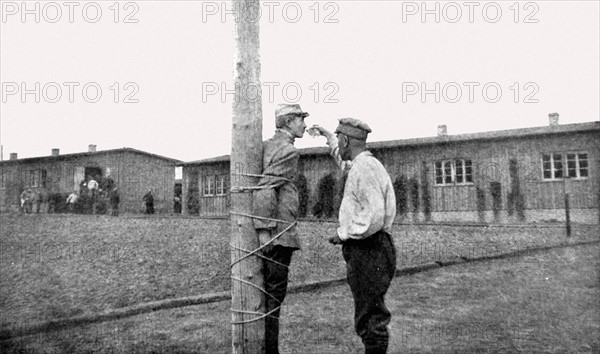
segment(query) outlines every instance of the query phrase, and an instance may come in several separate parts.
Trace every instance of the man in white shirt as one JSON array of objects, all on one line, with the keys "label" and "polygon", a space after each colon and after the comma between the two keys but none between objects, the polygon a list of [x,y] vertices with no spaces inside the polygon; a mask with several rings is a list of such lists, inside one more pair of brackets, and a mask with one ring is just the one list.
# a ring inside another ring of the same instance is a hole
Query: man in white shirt
[{"label": "man in white shirt", "polygon": [[76,190],[69,195],[66,201],[66,204],[67,202],[69,212],[73,212],[75,208],[75,203],[76,205],[78,198],[79,200],[79,195],[78,195]]},{"label": "man in white shirt", "polygon": [[366,354],[387,353],[389,335],[387,327],[392,317],[383,300],[396,270],[396,252],[390,233],[396,213],[396,201],[391,180],[383,165],[366,149],[366,139],[371,130],[365,122],[352,118],[342,118],[334,134],[317,125],[313,128],[327,138],[331,153],[340,168],[349,171],[339,212],[339,225],[336,235],[332,236],[329,241],[334,244],[342,244],[343,255],[347,265],[347,278],[353,295],[355,306],[355,331],[362,338]]},{"label": "man in white shirt", "polygon": [[95,196],[96,192],[98,189],[99,185],[97,181],[92,177],[90,177],[90,179],[87,184],[87,187],[89,191],[90,195]]},{"label": "man in white shirt", "polygon": [[97,181],[92,177],[89,178],[91,179],[87,182],[87,186],[89,193],[89,195],[91,198],[92,213],[96,215],[97,194],[98,189],[99,185]]}]

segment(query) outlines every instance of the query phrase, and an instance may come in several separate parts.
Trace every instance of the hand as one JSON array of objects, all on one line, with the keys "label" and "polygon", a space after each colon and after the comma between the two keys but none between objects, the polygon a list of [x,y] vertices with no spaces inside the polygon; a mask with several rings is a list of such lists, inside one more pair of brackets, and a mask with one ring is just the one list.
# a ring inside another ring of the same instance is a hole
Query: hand
[{"label": "hand", "polygon": [[334,235],[336,236],[332,236],[327,240],[332,244],[336,245],[338,244],[342,244],[343,242],[339,237],[338,235]]},{"label": "hand", "polygon": [[262,252],[263,256],[265,256],[270,253],[274,246],[272,245],[274,244],[270,244],[263,247],[262,247],[260,252]]},{"label": "hand", "polygon": [[324,128],[317,124],[315,124],[309,129],[312,129],[316,131],[321,135],[329,139],[333,134]]},{"label": "hand", "polygon": [[[267,230],[262,230],[258,232],[260,246],[262,246],[269,242],[271,239],[271,233]],[[273,245],[269,244],[261,249],[261,250],[263,254],[267,253],[272,249]]]}]

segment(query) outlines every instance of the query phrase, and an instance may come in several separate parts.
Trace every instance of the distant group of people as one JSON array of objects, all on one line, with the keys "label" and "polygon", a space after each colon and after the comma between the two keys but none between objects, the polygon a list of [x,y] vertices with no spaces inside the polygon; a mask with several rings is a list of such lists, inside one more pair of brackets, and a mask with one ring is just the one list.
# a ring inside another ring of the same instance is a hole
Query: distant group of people
[{"label": "distant group of people", "polygon": [[[84,180],[79,185],[79,189],[75,189],[63,200],[66,205],[66,211],[70,213],[85,212],[96,214],[99,202],[102,198],[110,208],[110,216],[119,216],[119,211],[120,197],[118,189],[112,180],[103,185],[106,189],[102,188],[100,183],[94,177],[90,176]],[[42,192],[34,190],[30,188],[25,188],[20,195],[20,210],[24,213],[31,213],[34,211],[39,213],[40,209],[40,205],[44,203]],[[145,214],[150,215],[155,214],[153,191],[149,188],[142,198]],[[175,199],[175,210],[181,210],[181,202]],[[49,206],[49,213],[51,208]]]},{"label": "distant group of people", "polygon": [[91,208],[92,214],[96,214],[99,198],[106,198],[110,207],[110,215],[115,216],[119,216],[119,208],[120,198],[118,189],[112,179],[106,178],[102,180],[102,187],[95,176],[90,176],[79,184],[79,190],[75,190],[67,197],[66,201],[69,212],[75,212],[77,204],[80,200],[82,196],[86,196],[91,204]]},{"label": "distant group of people", "polygon": [[29,188],[25,188],[27,189],[23,190],[20,196],[20,208],[21,212],[28,213],[32,213],[35,205],[35,213],[39,213],[41,205],[44,201],[44,196],[40,193],[38,193]]},{"label": "distant group of people", "polygon": [[[120,198],[118,188],[114,185],[114,181],[111,180],[104,185],[104,190],[92,176],[87,181],[83,181],[80,187],[80,193],[85,193],[92,199],[93,213],[95,214],[96,203],[99,196],[107,196],[110,207],[112,216],[119,216],[119,208]],[[146,193],[142,198],[143,202],[143,206],[145,210],[145,214],[155,214],[154,201],[154,197],[151,189],[148,189]],[[66,199],[70,209],[73,209],[79,197],[76,190]]]}]

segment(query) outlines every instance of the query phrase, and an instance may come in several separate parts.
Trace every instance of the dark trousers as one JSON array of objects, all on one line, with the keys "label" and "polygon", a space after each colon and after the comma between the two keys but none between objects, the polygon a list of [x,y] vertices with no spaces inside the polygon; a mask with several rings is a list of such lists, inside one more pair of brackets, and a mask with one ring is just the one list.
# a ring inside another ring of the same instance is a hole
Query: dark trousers
[{"label": "dark trousers", "polygon": [[92,214],[96,215],[97,205],[97,196],[94,189],[90,192],[91,194],[91,198],[90,202],[91,204]]},{"label": "dark trousers", "polygon": [[[287,290],[289,267],[294,249],[287,247],[276,245],[263,254],[267,257],[285,265],[285,267],[268,260],[263,260],[264,270],[264,284],[266,292],[274,297],[266,296],[266,313],[280,306],[286,297]],[[278,354],[279,319],[280,311],[279,309],[265,318],[265,336],[266,354]]]},{"label": "dark trousers", "polygon": [[153,214],[155,213],[154,206],[153,204],[147,203],[146,204],[146,209],[145,214]]},{"label": "dark trousers", "polygon": [[365,347],[365,354],[386,353],[387,351],[389,334],[387,328],[390,321],[391,315],[384,302],[384,297],[389,287],[394,275],[396,267],[396,252],[390,235],[383,231],[380,231],[364,240],[348,240],[343,243],[343,255],[347,265],[347,279],[353,295],[355,307],[355,331],[361,338]]}]

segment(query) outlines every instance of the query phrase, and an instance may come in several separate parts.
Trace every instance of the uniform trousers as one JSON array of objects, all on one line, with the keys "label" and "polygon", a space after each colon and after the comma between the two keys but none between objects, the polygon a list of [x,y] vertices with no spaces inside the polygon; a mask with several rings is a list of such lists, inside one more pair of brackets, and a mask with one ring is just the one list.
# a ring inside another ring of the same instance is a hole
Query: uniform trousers
[{"label": "uniform trousers", "polygon": [[344,242],[342,247],[343,255],[347,265],[347,279],[353,296],[355,307],[354,319],[356,332],[361,338],[365,347],[365,354],[387,353],[389,334],[387,328],[391,318],[391,314],[385,305],[384,297],[390,285],[396,270],[396,251],[391,236],[384,231],[380,231],[363,240],[355,240],[351,239]]},{"label": "uniform trousers", "polygon": [[[283,265],[280,265],[268,260],[263,260],[263,263],[265,291],[273,296],[266,295],[266,313],[267,313],[280,306],[284,301],[287,291],[289,268],[294,248],[276,245],[264,252],[265,257],[275,260]],[[265,318],[265,334],[266,354],[278,354],[279,318],[280,308]]]}]

